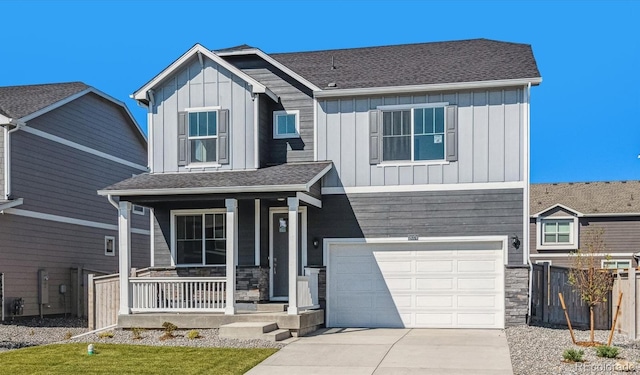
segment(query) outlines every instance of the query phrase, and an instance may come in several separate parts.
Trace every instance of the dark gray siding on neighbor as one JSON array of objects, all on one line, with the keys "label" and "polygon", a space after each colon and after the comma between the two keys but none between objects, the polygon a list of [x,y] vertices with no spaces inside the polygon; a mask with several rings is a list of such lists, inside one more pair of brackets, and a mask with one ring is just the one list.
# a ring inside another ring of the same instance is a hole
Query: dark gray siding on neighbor
[{"label": "dark gray siding on neighbor", "polygon": [[[171,210],[216,208],[224,208],[224,200],[213,201],[187,204],[182,203],[154,205],[155,224],[154,229],[154,267],[166,267],[171,266]],[[238,265],[253,265],[255,262],[254,230],[255,226],[254,201],[253,199],[238,200],[238,224],[239,228],[238,237]]]},{"label": "dark gray siding on neighbor", "polygon": [[[354,238],[371,237],[375,238],[394,237],[406,237],[411,234],[427,237],[456,236],[517,235],[522,238],[523,197],[521,189],[394,193],[351,194],[347,195],[323,195],[323,209],[309,207],[308,226],[309,249],[313,249],[310,242],[315,238]],[[522,249],[517,250],[510,246],[508,257],[510,264],[523,264]],[[321,264],[322,251],[309,251],[309,265]]]},{"label": "dark gray siding on neighbor", "polygon": [[[0,273],[5,273],[5,296],[10,299],[20,297],[25,299],[24,315],[35,315],[39,314],[37,302],[38,294],[37,279],[38,269],[47,269],[50,278],[49,283],[50,306],[44,309],[44,314],[64,314],[64,301],[58,291],[59,285],[63,284],[67,286],[66,302],[67,312],[71,312],[71,299],[76,295],[71,289],[71,267],[80,267],[112,273],[118,272],[118,249],[115,256],[104,256],[104,236],[113,236],[117,238],[117,231],[94,228],[5,214],[0,216]],[[132,266],[139,268],[149,266],[149,236],[132,234],[132,247],[147,250],[132,252]]]},{"label": "dark gray siding on neighbor", "polygon": [[[631,260],[636,265],[632,255],[640,250],[640,216],[631,216],[629,217],[585,217],[579,218],[579,246],[584,248],[587,244],[586,241],[591,230],[596,230],[600,229],[604,230],[604,240],[606,248],[606,253],[626,253],[627,255],[622,257],[618,256],[611,257],[611,259]],[[530,249],[531,254],[566,254],[567,258],[560,258],[556,256],[546,258],[537,256],[531,258],[533,263],[539,260],[551,260],[553,265],[571,265],[568,255],[572,250],[538,250],[536,238],[537,234],[536,219],[530,219]]]},{"label": "dark gray siding on neighbor", "polygon": [[142,165],[147,167],[147,154],[141,134],[132,126],[130,118],[122,108],[105,99],[93,94],[87,94],[35,119],[28,122],[29,126],[48,133],[105,153]]},{"label": "dark gray siding on neighbor", "polygon": [[0,200],[5,198],[4,197],[4,193],[5,195],[4,188],[4,146],[5,148],[4,141],[4,129],[0,128]]},{"label": "dark gray siding on neighbor", "polygon": [[[271,110],[267,117],[269,128],[269,139],[267,164],[277,164],[285,162],[308,161],[313,161],[313,102],[311,90],[288,76],[278,69],[256,56],[232,56],[225,58],[231,63],[272,90],[281,100],[279,104],[270,104]],[[300,138],[288,139],[273,139],[273,110],[300,110]]]}]

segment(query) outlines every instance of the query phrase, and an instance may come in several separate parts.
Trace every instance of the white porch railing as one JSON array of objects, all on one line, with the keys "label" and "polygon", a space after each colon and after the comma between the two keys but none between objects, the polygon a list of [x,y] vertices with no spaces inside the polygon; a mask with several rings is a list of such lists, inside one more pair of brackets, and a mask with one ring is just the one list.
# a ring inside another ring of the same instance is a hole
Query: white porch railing
[{"label": "white porch railing", "polygon": [[226,305],[226,277],[145,277],[143,278],[130,278],[130,283],[132,287],[132,312],[224,312]]},{"label": "white porch railing", "polygon": [[309,268],[305,268],[305,276],[297,276],[298,291],[297,295],[298,307],[300,309],[311,309],[319,307],[318,288],[318,279],[319,269]]}]

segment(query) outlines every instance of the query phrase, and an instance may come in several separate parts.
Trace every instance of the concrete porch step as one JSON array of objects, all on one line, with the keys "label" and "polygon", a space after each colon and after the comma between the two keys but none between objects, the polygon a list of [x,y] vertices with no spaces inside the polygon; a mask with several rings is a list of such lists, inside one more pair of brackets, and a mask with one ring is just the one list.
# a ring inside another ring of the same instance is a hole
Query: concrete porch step
[{"label": "concrete porch step", "polygon": [[269,341],[275,342],[285,340],[291,337],[291,332],[287,329],[279,329],[263,334],[261,338],[264,340]]},{"label": "concrete porch step", "polygon": [[287,311],[288,305],[288,303],[264,303],[260,304],[256,304],[256,311],[261,312],[280,312]]},{"label": "concrete porch step", "polygon": [[288,329],[278,329],[276,322],[235,322],[237,323],[226,324],[219,327],[219,335],[221,338],[242,339],[261,339],[271,341],[282,341],[292,336]]}]

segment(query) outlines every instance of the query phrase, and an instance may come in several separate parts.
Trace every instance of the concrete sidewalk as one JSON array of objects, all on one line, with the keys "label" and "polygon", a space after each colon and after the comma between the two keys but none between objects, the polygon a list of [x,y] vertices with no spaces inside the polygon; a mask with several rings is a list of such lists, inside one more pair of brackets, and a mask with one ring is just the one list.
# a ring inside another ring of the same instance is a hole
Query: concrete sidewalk
[{"label": "concrete sidewalk", "polygon": [[354,374],[476,374],[481,375],[488,374],[513,375],[508,345],[504,331],[499,330],[429,329],[325,329],[311,336],[301,338],[285,347],[248,372],[249,375],[316,374]]}]

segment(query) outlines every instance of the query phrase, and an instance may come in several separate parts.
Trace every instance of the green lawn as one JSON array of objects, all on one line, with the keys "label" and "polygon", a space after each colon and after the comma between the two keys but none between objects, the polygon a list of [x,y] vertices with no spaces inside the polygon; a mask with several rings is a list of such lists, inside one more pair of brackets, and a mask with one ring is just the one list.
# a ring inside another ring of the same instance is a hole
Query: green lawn
[{"label": "green lawn", "polygon": [[210,374],[242,374],[250,369],[277,351],[277,349],[242,349],[220,348],[164,347],[135,345],[95,344],[95,354],[88,356],[87,351],[87,344],[56,344],[54,345],[38,346],[0,353],[0,374],[120,374],[169,374],[173,375]]}]

